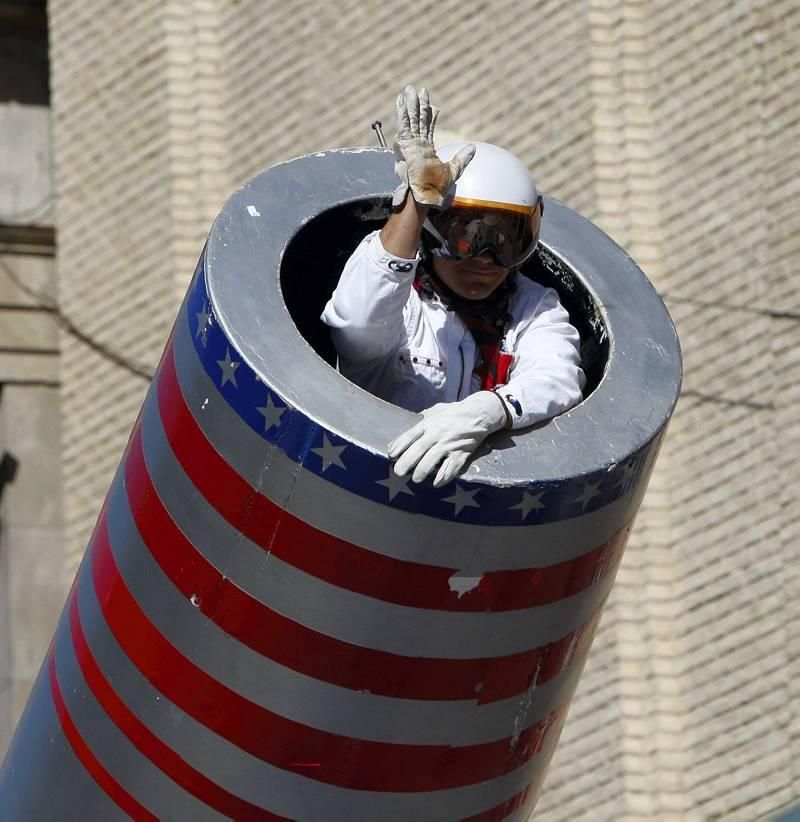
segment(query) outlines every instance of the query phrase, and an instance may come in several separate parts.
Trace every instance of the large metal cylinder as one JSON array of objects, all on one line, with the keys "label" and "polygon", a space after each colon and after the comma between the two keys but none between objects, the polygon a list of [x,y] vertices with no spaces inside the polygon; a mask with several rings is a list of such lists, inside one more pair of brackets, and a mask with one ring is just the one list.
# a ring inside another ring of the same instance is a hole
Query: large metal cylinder
[{"label": "large metal cylinder", "polygon": [[302,157],[259,175],[231,197],[214,226],[93,534],[53,641],[0,774],[0,807],[8,820],[114,819],[493,820],[526,818],[535,802],[678,393],[681,357],[673,325],[656,293],[630,258],[597,228],[560,203],[547,199],[541,248],[527,273],[557,288],[581,331],[590,393],[578,407],[534,429],[496,436],[461,479],[441,489],[395,477],[384,446],[415,418],[351,384],[331,367],[332,348],[317,317],[349,253],[361,235],[384,218],[393,181],[391,155],[381,150],[349,150]]}]

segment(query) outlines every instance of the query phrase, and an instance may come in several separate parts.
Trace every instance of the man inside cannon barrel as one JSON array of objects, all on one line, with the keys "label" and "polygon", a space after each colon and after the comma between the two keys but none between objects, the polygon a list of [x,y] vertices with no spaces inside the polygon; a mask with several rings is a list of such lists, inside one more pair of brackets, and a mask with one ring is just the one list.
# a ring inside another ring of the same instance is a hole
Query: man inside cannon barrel
[{"label": "man inside cannon barrel", "polygon": [[349,259],[321,318],[331,328],[341,373],[371,393],[423,416],[421,421],[390,443],[387,450],[400,477],[410,472],[417,483],[436,470],[433,484],[438,487],[456,478],[471,455],[489,434],[504,428],[520,428],[555,416],[580,401],[585,378],[580,366],[579,337],[556,293],[516,272],[536,248],[544,204],[526,167],[508,151],[489,143],[455,144],[434,150],[433,133],[439,110],[431,106],[427,90],[407,86],[397,100],[398,130],[394,145],[396,173],[401,181],[393,196],[392,213],[382,229],[367,236]]}]

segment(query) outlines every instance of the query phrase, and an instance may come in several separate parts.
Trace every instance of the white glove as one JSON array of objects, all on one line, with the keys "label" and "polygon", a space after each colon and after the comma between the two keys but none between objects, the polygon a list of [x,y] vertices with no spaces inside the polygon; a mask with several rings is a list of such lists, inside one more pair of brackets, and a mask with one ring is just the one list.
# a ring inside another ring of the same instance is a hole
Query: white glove
[{"label": "white glove", "polygon": [[391,459],[397,459],[394,472],[399,476],[404,476],[413,468],[412,481],[419,483],[441,463],[433,483],[436,488],[445,485],[460,473],[469,457],[488,435],[506,426],[511,420],[502,398],[493,392],[484,390],[471,395],[458,402],[437,404],[422,412],[423,420],[388,444],[388,454]]},{"label": "white glove", "polygon": [[436,155],[433,142],[434,129],[439,110],[430,104],[427,89],[423,88],[418,93],[414,86],[408,85],[397,99],[397,133],[393,147],[395,158],[395,171],[402,184],[393,193],[392,206],[397,207],[401,206],[410,187],[414,199],[421,205],[440,207],[450,186],[460,175],[475,153],[475,145],[466,146],[447,163],[443,163]]}]

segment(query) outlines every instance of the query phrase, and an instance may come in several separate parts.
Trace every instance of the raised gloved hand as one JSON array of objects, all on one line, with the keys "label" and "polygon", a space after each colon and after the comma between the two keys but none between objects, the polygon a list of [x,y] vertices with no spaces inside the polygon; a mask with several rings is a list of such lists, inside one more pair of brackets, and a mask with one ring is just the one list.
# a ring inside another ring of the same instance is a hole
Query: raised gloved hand
[{"label": "raised gloved hand", "polygon": [[417,203],[428,206],[440,207],[449,188],[460,175],[475,153],[475,145],[466,146],[447,163],[442,162],[436,155],[433,142],[433,134],[439,110],[430,104],[427,89],[423,88],[418,93],[414,86],[408,85],[397,99],[397,117],[398,129],[393,148],[395,156],[395,171],[401,183],[393,194],[393,207],[399,207],[403,202],[409,189]]},{"label": "raised gloved hand", "polygon": [[388,447],[389,458],[396,459],[395,472],[398,476],[403,476],[413,469],[412,480],[419,483],[441,463],[433,482],[434,487],[439,487],[449,482],[460,473],[469,457],[488,435],[506,426],[510,419],[502,399],[492,391],[480,391],[458,402],[437,404],[422,412],[423,420],[391,442]]}]

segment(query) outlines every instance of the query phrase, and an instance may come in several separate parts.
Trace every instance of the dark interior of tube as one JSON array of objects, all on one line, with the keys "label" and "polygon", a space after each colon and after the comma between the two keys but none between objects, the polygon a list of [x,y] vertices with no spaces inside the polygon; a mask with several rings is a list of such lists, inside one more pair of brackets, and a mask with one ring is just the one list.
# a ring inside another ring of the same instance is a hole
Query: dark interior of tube
[{"label": "dark interior of tube", "polygon": [[[388,200],[381,199],[348,204],[327,210],[303,226],[292,239],[283,256],[280,275],[282,292],[287,309],[302,336],[322,358],[335,367],[336,353],[327,327],[319,319],[325,304],[336,286],[341,272],[348,257],[366,234],[382,227],[388,216]],[[532,257],[523,265],[521,272],[532,279],[556,290],[574,325],[580,333],[582,364],[587,380],[584,397],[594,390],[602,378],[608,357],[608,335],[601,315],[591,296],[575,273],[540,246]]]}]

